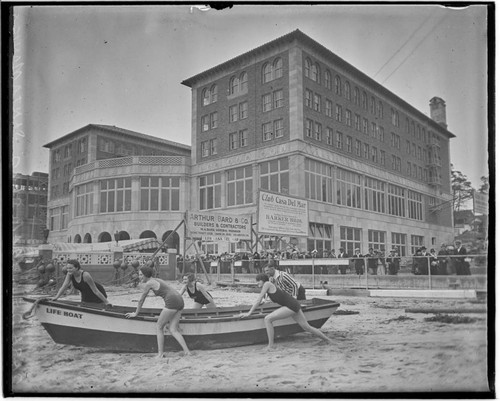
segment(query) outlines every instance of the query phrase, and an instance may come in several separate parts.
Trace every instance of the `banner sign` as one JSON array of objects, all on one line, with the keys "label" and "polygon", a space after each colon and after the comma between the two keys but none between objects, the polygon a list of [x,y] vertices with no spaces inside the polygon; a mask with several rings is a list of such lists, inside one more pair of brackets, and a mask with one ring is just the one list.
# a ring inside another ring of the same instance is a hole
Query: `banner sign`
[{"label": "banner sign", "polygon": [[474,214],[487,215],[488,215],[488,195],[475,191],[474,190],[473,202]]},{"label": "banner sign", "polygon": [[309,221],[308,216],[308,202],[302,199],[280,194],[263,191],[260,191],[258,202],[258,230],[259,234],[265,234],[285,236],[308,236]]},{"label": "banner sign", "polygon": [[188,212],[186,224],[191,236],[195,238],[200,238],[205,241],[217,242],[222,241],[237,242],[241,240],[251,240],[251,215],[231,215],[222,213],[204,212]]}]

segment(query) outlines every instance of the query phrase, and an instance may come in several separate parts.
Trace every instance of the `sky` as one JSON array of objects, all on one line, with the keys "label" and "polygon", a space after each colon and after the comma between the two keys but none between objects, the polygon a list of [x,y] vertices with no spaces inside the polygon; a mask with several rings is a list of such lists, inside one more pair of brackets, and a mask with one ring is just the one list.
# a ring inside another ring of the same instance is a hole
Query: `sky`
[{"label": "sky", "polygon": [[217,10],[189,5],[164,5],[125,6],[49,5],[16,6],[14,12],[13,99],[13,173],[29,174],[35,171],[49,172],[49,152],[43,145],[89,124],[107,124],[189,145],[191,141],[191,90],[180,82],[197,74],[297,29],[309,36],[428,116],[430,99],[437,95],[446,101],[448,130],[457,136],[451,140],[450,154],[453,167],[466,175],[476,189],[481,185],[480,177],[488,175],[487,76],[487,60],[486,5],[448,8],[438,5],[332,5],[235,5],[231,9]]}]

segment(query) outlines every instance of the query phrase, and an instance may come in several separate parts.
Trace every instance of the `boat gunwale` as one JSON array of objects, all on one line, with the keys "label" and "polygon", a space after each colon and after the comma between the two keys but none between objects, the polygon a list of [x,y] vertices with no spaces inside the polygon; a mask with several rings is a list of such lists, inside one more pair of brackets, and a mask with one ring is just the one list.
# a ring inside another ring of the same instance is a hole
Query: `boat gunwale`
[{"label": "boat gunwale", "polygon": [[[205,323],[260,319],[280,307],[280,305],[273,303],[267,303],[261,306],[251,315],[244,318],[240,318],[235,314],[248,312],[252,305],[240,305],[228,307],[220,307],[216,310],[211,308],[203,310],[193,309],[184,309],[180,321],[182,324]],[[74,311],[86,312],[91,314],[107,316],[119,319],[127,319],[124,314],[135,310],[134,306],[116,306],[124,311],[118,312],[100,307],[88,305],[82,305],[80,302],[67,300],[55,301],[41,298],[39,305],[51,306]],[[310,312],[324,309],[337,308],[341,305],[337,302],[316,298],[312,298],[306,306],[305,312]],[[129,320],[156,322],[159,314],[163,308],[144,308],[139,315]],[[38,299],[23,297],[23,300],[33,303]],[[315,299],[320,301],[314,301]]]}]

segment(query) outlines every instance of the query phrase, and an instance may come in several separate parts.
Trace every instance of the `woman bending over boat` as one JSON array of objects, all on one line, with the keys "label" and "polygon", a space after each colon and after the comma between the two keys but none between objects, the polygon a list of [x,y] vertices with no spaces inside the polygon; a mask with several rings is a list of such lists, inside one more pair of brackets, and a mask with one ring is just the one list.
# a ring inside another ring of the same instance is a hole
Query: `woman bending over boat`
[{"label": "woman bending over boat", "polygon": [[72,283],[73,287],[80,291],[81,295],[81,302],[86,303],[103,303],[106,305],[111,305],[107,298],[106,292],[101,284],[93,280],[92,276],[88,272],[81,270],[81,266],[78,260],[69,259],[66,266],[67,272],[64,282],[54,298],[52,300],[57,300]]},{"label": "woman bending over boat", "polygon": [[318,329],[309,325],[302,310],[299,302],[289,294],[280,289],[270,282],[267,274],[261,273],[256,276],[256,281],[258,281],[258,286],[262,288],[258,298],[251,308],[249,312],[240,315],[241,318],[250,316],[259,305],[265,296],[267,294],[272,301],[282,306],[271,313],[264,318],[264,321],[268,337],[268,345],[267,350],[274,348],[274,329],[273,322],[279,320],[291,317],[305,330],[331,343],[334,342]]},{"label": "woman bending over boat", "polygon": [[204,286],[196,282],[194,273],[190,273],[183,276],[183,282],[184,286],[180,292],[181,296],[186,290],[190,298],[194,300],[194,309],[201,308],[204,306],[214,308],[216,307],[215,303],[211,295],[204,287]]},{"label": "woman bending over boat", "polygon": [[158,358],[162,358],[164,353],[164,327],[169,324],[168,328],[171,334],[181,346],[185,355],[191,355],[189,350],[183,337],[179,331],[179,324],[181,313],[184,308],[184,302],[182,297],[179,292],[170,286],[164,281],[157,278],[153,278],[153,269],[149,266],[144,266],[140,269],[139,276],[140,280],[146,284],[143,293],[138,303],[136,312],[124,314],[128,319],[137,316],[150,290],[156,295],[164,299],[165,305],[159,316],[157,323]]}]

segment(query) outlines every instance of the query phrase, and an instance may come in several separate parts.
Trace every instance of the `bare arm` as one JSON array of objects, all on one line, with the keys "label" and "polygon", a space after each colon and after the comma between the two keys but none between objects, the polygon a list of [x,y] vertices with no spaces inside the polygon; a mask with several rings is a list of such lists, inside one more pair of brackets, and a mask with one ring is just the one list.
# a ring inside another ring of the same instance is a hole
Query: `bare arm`
[{"label": "bare arm", "polygon": [[184,285],[180,291],[181,292],[179,292],[181,296],[183,295],[187,288],[187,285]]},{"label": "bare arm", "polygon": [[247,317],[251,315],[254,311],[260,304],[264,297],[267,293],[272,284],[269,282],[265,282],[260,293],[258,298],[249,311],[249,312],[240,315],[240,317]]},{"label": "bare arm", "polygon": [[128,318],[132,317],[136,317],[138,315],[141,308],[152,286],[151,282],[148,282],[145,286],[144,290],[139,301],[135,312],[131,313],[127,313],[124,315]]},{"label": "bare arm", "polygon": [[216,305],[213,298],[208,292],[202,285],[198,284],[197,287],[199,291],[203,294],[208,301],[210,301],[208,305],[207,303],[207,307],[211,307],[215,308],[216,306]]},{"label": "bare arm", "polygon": [[102,302],[106,304],[110,304],[110,303],[97,287],[92,277],[88,272],[84,272],[83,275],[83,280],[87,283],[94,293]]},{"label": "bare arm", "polygon": [[64,281],[61,287],[54,298],[51,300],[57,300],[69,286],[71,281],[69,272],[66,276]]}]

